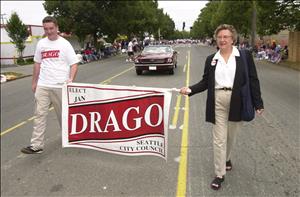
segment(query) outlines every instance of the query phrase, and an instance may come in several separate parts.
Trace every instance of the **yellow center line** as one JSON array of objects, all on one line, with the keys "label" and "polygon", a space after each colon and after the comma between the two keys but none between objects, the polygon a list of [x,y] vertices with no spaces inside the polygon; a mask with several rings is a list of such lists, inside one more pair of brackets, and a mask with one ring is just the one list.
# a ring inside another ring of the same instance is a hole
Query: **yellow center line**
[{"label": "yellow center line", "polygon": [[[18,128],[27,123],[28,123],[36,118],[36,116],[33,116],[24,121],[18,124],[17,124],[14,126],[6,130],[1,132],[0,136],[2,136],[9,132]],[[49,111],[53,110],[54,108],[55,107],[51,107],[50,109],[49,107]]]},{"label": "yellow center line", "polygon": [[181,97],[183,96],[179,95],[177,97],[176,107],[175,108],[175,112],[173,116],[172,123],[172,125],[170,127],[175,129],[176,128],[179,114],[181,99]]},{"label": "yellow center line", "polygon": [[116,75],[111,77],[110,78],[105,80],[99,83],[102,84],[108,84],[108,82],[109,82],[113,79],[129,71],[135,67],[136,66],[133,66],[131,67]]},{"label": "yellow center line", "polygon": [[0,133],[2,134],[0,136],[1,136],[19,127],[27,123],[27,121],[24,121],[20,123]]},{"label": "yellow center line", "polygon": [[[27,123],[28,123],[36,118],[37,117],[33,116],[27,119],[28,120],[22,121],[22,122],[15,125],[14,126],[7,129],[3,131],[1,131],[0,135],[1,137],[6,134],[18,128]],[[131,67],[120,73],[116,75],[109,78],[110,79],[105,80],[102,82],[101,83],[101,84],[106,83],[106,84],[112,80],[113,79],[125,73],[134,68],[134,66]],[[53,110],[54,109],[52,106],[50,109],[49,107],[49,111]]]},{"label": "yellow center line", "polygon": [[[186,196],[186,192],[187,174],[187,165],[188,145],[188,133],[189,113],[189,98],[187,95],[185,98],[185,107],[184,118],[182,136],[181,144],[180,159],[179,167],[178,172],[177,191],[177,192],[176,196],[179,197]],[[186,84],[187,88],[189,86],[189,82],[190,76],[189,77],[190,69],[190,51],[188,51],[188,60],[187,67]]]},{"label": "yellow center line", "polygon": [[186,72],[186,63],[183,68],[183,72]]},{"label": "yellow center line", "polygon": [[32,116],[32,117],[27,120],[31,120],[30,121],[36,118],[36,116]]}]

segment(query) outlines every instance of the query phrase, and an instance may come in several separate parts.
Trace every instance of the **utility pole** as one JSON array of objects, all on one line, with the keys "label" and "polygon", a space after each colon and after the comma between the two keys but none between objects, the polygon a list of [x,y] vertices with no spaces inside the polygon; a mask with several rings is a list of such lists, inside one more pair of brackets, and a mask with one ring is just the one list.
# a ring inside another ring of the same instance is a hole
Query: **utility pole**
[{"label": "utility pole", "polygon": [[158,39],[160,43],[160,28],[158,28]]},{"label": "utility pole", "polygon": [[1,24],[5,25],[3,24],[5,24],[4,19],[5,19],[7,18],[3,16],[7,15],[4,13],[2,14],[1,15]]}]

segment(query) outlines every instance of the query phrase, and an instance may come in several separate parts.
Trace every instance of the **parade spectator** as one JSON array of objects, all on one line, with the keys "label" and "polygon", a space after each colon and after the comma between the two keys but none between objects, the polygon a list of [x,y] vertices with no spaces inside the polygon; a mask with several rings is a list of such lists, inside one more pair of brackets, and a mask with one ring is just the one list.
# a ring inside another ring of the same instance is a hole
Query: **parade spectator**
[{"label": "parade spectator", "polygon": [[[240,52],[234,45],[237,39],[237,33],[235,29],[232,25],[222,24],[215,31],[214,37],[215,37],[219,48],[218,52],[207,57],[203,76],[202,80],[195,84],[189,87],[183,87],[179,90],[181,94],[190,96],[207,90],[206,115],[206,121],[213,123],[213,144],[215,176],[211,184],[212,189],[217,190],[221,188],[221,185],[225,178],[226,171],[230,171],[233,167],[231,161],[232,149],[235,142],[236,136],[242,122],[241,114],[242,100],[240,91],[245,81],[245,77],[243,69],[244,65]],[[251,53],[245,50],[249,73],[249,81],[252,95],[253,103],[257,113],[261,114],[264,108],[261,96],[260,87],[254,62]]]},{"label": "parade spectator", "polygon": [[274,39],[271,45],[267,44],[268,45],[262,45],[255,54],[255,57],[259,60],[267,60],[273,63],[279,64],[283,59],[284,60],[288,58],[288,49],[287,44],[283,49],[280,44],[276,45],[276,41],[275,43]]},{"label": "parade spectator", "polygon": [[85,63],[83,59],[83,57],[80,51],[76,51],[76,55],[80,64],[84,64]]},{"label": "parade spectator", "polygon": [[273,51],[270,61],[273,63],[274,63],[278,64],[281,60],[281,56],[280,52]]},{"label": "parade spectator", "polygon": [[92,55],[92,51],[89,47],[84,50],[84,54],[87,60],[87,62],[91,62],[93,60]]},{"label": "parade spectator", "polygon": [[117,42],[118,46],[117,44],[117,53],[120,54],[122,49],[121,44],[120,42]]},{"label": "parade spectator", "polygon": [[139,51],[139,45],[136,39],[134,39],[133,42],[133,52],[135,53]]},{"label": "parade spectator", "polygon": [[280,53],[281,49],[281,46],[278,44],[275,48],[275,50],[274,48],[275,53]]},{"label": "parade spectator", "polygon": [[259,48],[257,53],[256,56],[257,59],[260,60],[268,59],[267,53],[265,47],[260,47],[262,48]]},{"label": "parade spectator", "polygon": [[99,59],[97,51],[95,47],[92,47],[91,50],[91,55],[93,60],[95,61]]},{"label": "parade spectator", "polygon": [[118,50],[119,46],[117,41],[114,41],[113,46],[113,47],[116,55],[118,52]]},{"label": "parade spectator", "polygon": [[270,48],[273,50],[275,50],[275,49],[277,45],[276,46],[276,42],[277,41],[273,40]]},{"label": "parade spectator", "polygon": [[121,43],[121,49],[125,49],[126,48],[126,44],[125,40],[122,40]]},{"label": "parade spectator", "polygon": [[60,127],[61,125],[62,96],[61,87],[62,83],[69,83],[73,81],[76,75],[78,59],[72,46],[67,40],[58,35],[58,24],[56,19],[51,16],[46,16],[42,22],[46,37],[38,41],[34,57],[34,67],[32,79],[32,91],[34,92],[35,102],[35,118],[33,122],[33,131],[30,146],[21,149],[21,152],[27,154],[43,153],[45,132],[46,126],[46,121],[50,106],[52,104],[55,110]]},{"label": "parade spectator", "polygon": [[83,62],[86,63],[88,62],[86,55],[84,53],[84,49],[81,49],[80,53],[82,56]]},{"label": "parade spectator", "polygon": [[267,48],[266,51],[267,59],[270,60],[274,52],[271,48]]},{"label": "parade spectator", "polygon": [[283,50],[282,51],[282,60],[284,60],[288,59],[288,47],[289,46],[285,45]]},{"label": "parade spectator", "polygon": [[134,43],[133,45],[134,41],[135,40],[131,40],[128,44],[127,48],[128,58],[127,57],[126,62],[133,62],[134,53],[133,49]]}]

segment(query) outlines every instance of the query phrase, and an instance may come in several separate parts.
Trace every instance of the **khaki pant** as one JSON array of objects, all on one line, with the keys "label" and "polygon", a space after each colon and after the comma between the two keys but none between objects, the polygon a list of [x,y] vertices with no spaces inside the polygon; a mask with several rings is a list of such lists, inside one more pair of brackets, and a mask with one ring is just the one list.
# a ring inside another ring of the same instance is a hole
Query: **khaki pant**
[{"label": "khaki pant", "polygon": [[234,122],[228,121],[229,112],[231,96],[232,91],[216,90],[215,93],[215,113],[216,121],[213,127],[213,138],[214,158],[215,174],[218,176],[222,176],[226,174],[226,161],[230,160],[232,149],[235,142],[237,133],[241,126],[241,122]]},{"label": "khaki pant", "polygon": [[47,116],[51,105],[52,104],[55,110],[61,128],[61,122],[62,98],[61,100],[62,93],[60,88],[53,88],[37,86],[35,94],[35,110],[34,114],[36,117],[33,122],[33,131],[31,141],[31,145],[34,149],[43,148],[44,146],[44,137],[45,133]]}]

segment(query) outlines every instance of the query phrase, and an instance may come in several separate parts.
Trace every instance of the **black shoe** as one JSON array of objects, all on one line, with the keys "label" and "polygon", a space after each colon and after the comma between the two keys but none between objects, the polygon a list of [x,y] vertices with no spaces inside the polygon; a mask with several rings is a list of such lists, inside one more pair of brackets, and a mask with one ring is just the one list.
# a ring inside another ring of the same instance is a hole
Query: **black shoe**
[{"label": "black shoe", "polygon": [[214,180],[213,180],[211,184],[211,188],[215,190],[219,190],[221,187],[221,183],[225,180],[225,176],[222,176],[222,178],[217,176],[216,176]]},{"label": "black shoe", "polygon": [[232,165],[231,160],[227,161],[226,162],[226,171],[231,171],[232,169]]},{"label": "black shoe", "polygon": [[43,149],[36,149],[36,150],[32,148],[34,147],[30,146],[27,146],[29,147],[22,148],[21,151],[22,153],[29,154],[39,154],[43,152]]}]

